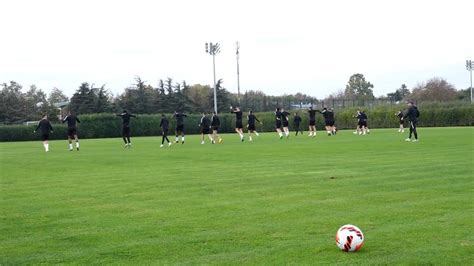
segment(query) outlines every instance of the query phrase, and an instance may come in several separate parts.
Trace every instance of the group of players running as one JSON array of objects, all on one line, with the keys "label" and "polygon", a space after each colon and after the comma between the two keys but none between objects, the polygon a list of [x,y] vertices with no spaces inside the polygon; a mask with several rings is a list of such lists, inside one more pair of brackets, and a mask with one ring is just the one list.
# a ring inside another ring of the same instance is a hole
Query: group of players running
[{"label": "group of players running", "polygon": [[[222,139],[219,135],[220,119],[216,112],[213,112],[210,118],[203,112],[199,124],[201,135],[201,144],[205,144],[205,135],[207,135],[212,144],[218,143],[222,143]],[[309,117],[309,137],[316,137],[316,114],[319,113],[324,117],[326,131],[328,136],[336,135],[337,131],[335,124],[334,110],[331,108],[324,108],[321,110],[316,110],[311,107],[307,110]],[[408,102],[408,108],[406,112],[399,111],[396,115],[399,118],[400,124],[399,132],[404,132],[403,126],[404,120],[408,118],[410,125],[410,134],[406,141],[410,141],[413,133],[415,138],[413,141],[418,141],[418,137],[416,129],[417,120],[419,116],[419,112],[416,106],[412,102]],[[275,129],[280,139],[287,138],[290,136],[289,123],[291,114],[283,108],[276,108],[274,113],[275,119]],[[81,123],[77,116],[70,112],[61,122],[68,124],[68,134],[69,150],[73,151],[73,139],[75,142],[76,150],[79,151],[79,141],[77,133],[76,123]],[[130,118],[137,117],[125,110],[120,114],[116,115],[122,118],[122,137],[125,144],[125,148],[131,148],[131,141]],[[49,146],[48,142],[50,133],[54,132],[46,114],[38,124],[34,132],[40,130],[45,151],[49,152]],[[176,126],[175,130],[176,136],[175,143],[185,143],[184,118],[188,116],[181,112],[176,111],[173,116],[176,121]],[[368,118],[366,114],[361,110],[357,110],[357,114],[354,116],[357,120],[357,127],[354,134],[363,135],[370,133],[367,122]],[[230,106],[230,112],[235,114],[236,118],[235,127],[235,132],[239,135],[242,142],[245,140],[243,129],[243,113],[240,108]],[[260,136],[256,129],[256,122],[263,124],[250,109],[247,116],[247,128],[249,141],[253,141],[252,135]],[[169,119],[163,114],[159,125],[162,132],[162,141],[160,147],[164,147],[166,141],[169,147],[173,144],[168,138],[170,123]],[[296,132],[295,137],[299,133],[303,134],[301,127],[302,119],[298,112],[295,112],[293,118],[293,125]]]}]

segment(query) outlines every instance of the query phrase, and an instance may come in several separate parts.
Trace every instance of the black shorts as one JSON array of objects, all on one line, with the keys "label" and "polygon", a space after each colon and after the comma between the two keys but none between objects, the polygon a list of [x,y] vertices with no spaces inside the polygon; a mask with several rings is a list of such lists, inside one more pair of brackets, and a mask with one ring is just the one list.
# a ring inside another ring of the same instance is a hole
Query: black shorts
[{"label": "black shorts", "polygon": [[315,120],[310,120],[309,122],[309,126],[315,126],[316,122]]},{"label": "black shorts", "polygon": [[358,126],[363,127],[367,127],[367,121],[359,121],[358,124]]},{"label": "black shorts", "polygon": [[163,128],[162,130],[162,134],[165,135],[167,135],[169,130],[168,128]]},{"label": "black shorts", "polygon": [[122,136],[125,137],[130,137],[130,127],[123,127],[122,130]]},{"label": "black shorts", "polygon": [[281,121],[277,120],[276,123],[275,127],[276,129],[280,129],[282,126]]},{"label": "black shorts", "polygon": [[326,120],[325,123],[326,126],[332,126],[330,127],[334,126],[334,121],[332,120]]},{"label": "black shorts", "polygon": [[243,128],[243,124],[242,121],[236,121],[236,128],[238,129],[242,129]]},{"label": "black shorts", "polygon": [[201,133],[204,134],[210,134],[210,128],[206,127],[207,128],[201,128]]},{"label": "black shorts", "polygon": [[283,122],[283,127],[289,127],[289,125],[288,121],[284,122],[286,121]]},{"label": "black shorts", "polygon": [[251,124],[248,125],[248,130],[252,130],[252,131],[256,130],[256,127],[254,123],[253,125]]},{"label": "black shorts", "polygon": [[49,134],[42,134],[42,141],[46,141],[49,140]]},{"label": "black shorts", "polygon": [[212,126],[212,130],[217,132],[219,128],[218,126]]},{"label": "black shorts", "polygon": [[72,138],[76,135],[77,135],[77,129],[75,128],[68,128],[68,136]]},{"label": "black shorts", "polygon": [[184,125],[177,125],[176,127],[176,131],[179,132],[184,132]]},{"label": "black shorts", "polygon": [[400,125],[403,125],[404,124],[404,120],[399,120]]}]

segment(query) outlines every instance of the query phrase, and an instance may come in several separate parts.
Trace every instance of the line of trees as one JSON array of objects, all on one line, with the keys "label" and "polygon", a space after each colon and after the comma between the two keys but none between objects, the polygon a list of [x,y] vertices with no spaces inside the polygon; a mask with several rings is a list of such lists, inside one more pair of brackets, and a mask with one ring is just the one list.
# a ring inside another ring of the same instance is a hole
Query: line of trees
[{"label": "line of trees", "polygon": [[[154,86],[141,79],[140,77],[136,77],[132,85],[126,88],[121,94],[114,96],[104,85],[97,87],[87,82],[82,83],[76,91],[70,98],[57,88],[53,89],[49,95],[32,84],[27,91],[23,93],[23,87],[15,81],[1,84],[0,97],[0,123],[8,124],[39,120],[42,114],[46,113],[50,114],[50,120],[57,121],[61,103],[69,102],[67,109],[79,114],[104,113],[110,113],[119,112],[124,109],[140,114],[170,113],[176,110],[191,113],[210,112],[213,108],[213,91],[210,86],[197,84],[189,85],[184,81],[176,83],[172,78],[162,79]],[[410,91],[404,83],[392,93],[376,98],[373,93],[374,85],[365,78],[363,74],[357,73],[349,78],[346,87],[328,96],[324,101],[333,100],[368,100],[379,99],[393,101],[401,101],[406,99],[436,101],[442,101],[465,100],[469,99],[469,89],[457,91],[453,85],[441,78],[434,78],[418,84]],[[292,95],[270,96],[261,91],[255,90],[246,91],[241,97],[239,104],[236,94],[232,94],[223,87],[223,81],[219,80],[216,87],[217,91],[218,112],[227,112],[230,105],[239,105],[245,110],[253,110],[257,112],[273,111],[275,107],[283,107],[290,110],[292,106],[302,104],[315,104],[319,102],[316,98],[300,93]]]},{"label": "line of trees", "polygon": [[388,100],[396,102],[411,99],[409,100],[426,101],[438,101],[443,102],[447,101],[466,100],[470,98],[470,92],[469,88],[459,91],[451,84],[444,79],[438,77],[432,78],[424,82],[419,83],[410,91],[405,84],[401,84],[401,86],[393,92],[389,93],[385,96],[375,97],[373,91],[374,85],[370,82],[366,80],[363,74],[357,73],[351,76],[344,90],[340,90],[328,96],[325,100],[371,100],[375,99],[382,100]]}]

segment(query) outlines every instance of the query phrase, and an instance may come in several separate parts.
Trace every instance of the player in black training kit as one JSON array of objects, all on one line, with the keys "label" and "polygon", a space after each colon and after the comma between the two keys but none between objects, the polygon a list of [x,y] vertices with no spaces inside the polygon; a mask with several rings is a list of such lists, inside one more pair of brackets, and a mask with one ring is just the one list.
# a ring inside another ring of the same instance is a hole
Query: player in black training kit
[{"label": "player in black training kit", "polygon": [[323,108],[323,110],[319,112],[323,115],[323,116],[325,120],[325,126],[328,136],[334,135],[336,134],[336,130],[334,124],[335,124],[334,113],[332,109]]},{"label": "player in black training kit", "polygon": [[280,139],[284,138],[283,137],[282,130],[281,131],[282,123],[282,114],[280,110],[280,108],[276,108],[275,113],[274,111],[275,117],[275,128],[278,133]]},{"label": "player in black training kit", "polygon": [[419,114],[420,114],[418,109],[414,104],[413,102],[408,102],[408,108],[406,112],[403,117],[403,121],[404,119],[408,118],[410,126],[410,130],[409,137],[404,141],[411,141],[412,135],[413,133],[414,137],[413,143],[414,142],[418,142],[417,125]]},{"label": "player in black training kit", "polygon": [[69,150],[72,151],[73,149],[72,139],[74,138],[76,143],[76,148],[78,152],[79,150],[79,141],[77,133],[76,122],[79,123],[80,123],[80,121],[77,116],[69,112],[67,116],[63,119],[63,123],[67,122],[68,126],[68,134]]},{"label": "player in black training kit", "polygon": [[365,135],[368,133],[369,133],[367,121],[368,119],[367,115],[362,111],[361,110],[357,110],[357,114],[354,116],[356,117],[358,122],[356,131],[352,133],[361,135],[361,134]]},{"label": "player in black training kit", "polygon": [[122,118],[122,137],[125,144],[125,148],[129,148],[131,147],[130,132],[130,119],[131,117],[136,118],[136,116],[127,112],[125,109],[121,114],[118,114],[116,115]]},{"label": "player in black training kit", "polygon": [[290,113],[285,111],[284,108],[282,108],[281,115],[283,131],[287,139],[288,137],[289,139],[289,119]]},{"label": "player in black training kit", "polygon": [[202,116],[199,124],[201,131],[201,144],[205,144],[204,139],[204,135],[207,134],[212,143],[214,142],[210,133],[210,120],[206,115],[206,113],[202,113]]},{"label": "player in black training kit", "polygon": [[300,132],[301,132],[302,135],[304,130],[300,129],[300,125],[302,121],[302,119],[296,111],[294,114],[293,124],[296,132],[295,136],[297,136],[299,131]]},{"label": "player in black training kit", "polygon": [[256,130],[256,122],[259,122],[261,125],[261,123],[253,113],[252,109],[251,111],[250,109],[248,116],[247,115],[248,125],[247,125],[249,137],[249,141],[252,141],[252,133],[255,133],[256,137],[257,136],[258,138],[259,134]]},{"label": "player in black training kit", "polygon": [[169,140],[167,136],[168,136],[169,125],[169,121],[163,113],[162,116],[160,123],[160,127],[162,130],[162,142],[160,146],[161,149],[164,145],[164,141],[166,140],[168,144],[168,146],[171,146],[172,144]]},{"label": "player in black training kit", "polygon": [[49,144],[48,142],[50,133],[53,133],[53,129],[50,122],[49,123],[47,115],[43,115],[45,116],[39,122],[34,132],[35,134],[40,128],[41,134],[41,135],[45,152],[48,152],[49,150]]},{"label": "player in black training kit", "polygon": [[175,131],[176,137],[175,142],[178,143],[179,141],[179,135],[181,135],[181,140],[183,145],[184,143],[185,138],[184,127],[184,117],[186,117],[188,116],[183,113],[181,113],[175,110],[174,117],[176,120],[176,127]]},{"label": "player in black training kit", "polygon": [[317,111],[313,109],[312,105],[308,110],[309,116],[309,134],[308,136],[312,137],[316,136],[316,113]]},{"label": "player in black training kit", "polygon": [[212,138],[212,143],[214,144],[216,141],[217,139],[218,143],[222,143],[222,140],[218,134],[218,130],[220,125],[220,120],[216,112],[213,112],[213,114],[211,120]]},{"label": "player in black training kit", "polygon": [[243,114],[239,107],[237,107],[233,108],[232,105],[230,108],[231,112],[235,114],[236,116],[236,124],[235,129],[236,133],[238,133],[242,142],[244,141],[243,129],[243,125],[242,118]]},{"label": "player in black training kit", "polygon": [[397,116],[399,120],[399,128],[398,132],[403,133],[404,131],[404,122],[403,117],[404,115],[402,111],[401,110],[396,113],[395,112],[395,116]]}]

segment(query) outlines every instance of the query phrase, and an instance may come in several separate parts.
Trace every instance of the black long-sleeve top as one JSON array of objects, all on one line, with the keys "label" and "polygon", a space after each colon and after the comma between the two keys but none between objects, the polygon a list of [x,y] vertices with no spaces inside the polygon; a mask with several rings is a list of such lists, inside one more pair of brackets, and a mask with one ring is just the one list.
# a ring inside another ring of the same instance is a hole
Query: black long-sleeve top
[{"label": "black long-sleeve top", "polygon": [[41,134],[45,135],[49,135],[53,130],[53,129],[50,122],[46,119],[42,119],[38,124],[35,130],[35,132],[38,131],[39,128],[41,132]]}]

